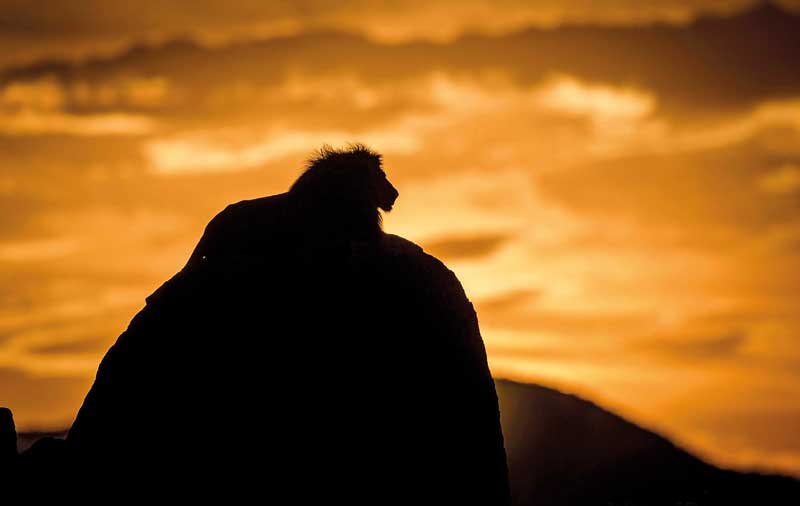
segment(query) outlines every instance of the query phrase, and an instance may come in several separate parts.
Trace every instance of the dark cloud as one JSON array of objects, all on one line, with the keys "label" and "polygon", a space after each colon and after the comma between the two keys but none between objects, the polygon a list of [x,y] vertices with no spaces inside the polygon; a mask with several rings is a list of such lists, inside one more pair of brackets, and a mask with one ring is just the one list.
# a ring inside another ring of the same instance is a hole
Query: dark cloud
[{"label": "dark cloud", "polygon": [[90,337],[82,339],[77,339],[64,342],[60,342],[32,347],[29,351],[34,354],[48,355],[52,355],[93,352],[94,353],[100,353],[106,350],[113,342],[113,338],[105,337]]},{"label": "dark cloud", "polygon": [[[272,1],[267,2],[202,0],[143,0],[134,4],[123,0],[42,0],[35,9],[25,0],[1,0],[0,5],[0,42],[6,51],[0,56],[0,61],[23,61],[35,58],[59,56],[79,57],[115,49],[136,40],[169,39],[181,34],[219,40],[325,28],[363,32],[374,36],[399,40],[418,38],[448,39],[470,30],[502,33],[530,25],[547,26],[578,22],[586,23],[635,25],[660,20],[685,22],[704,12],[720,14],[734,12],[753,4],[756,0],[737,0],[722,3],[714,0],[666,0],[644,3],[633,0],[609,0],[600,4],[583,0],[496,0],[490,3],[483,0],[444,1],[433,4],[419,0],[374,3],[363,0],[349,0],[334,3],[318,0]],[[797,6],[797,0],[782,0],[783,4]]]},{"label": "dark cloud", "polygon": [[343,74],[356,76],[367,83],[396,83],[438,71],[471,76],[500,69],[522,84],[536,83],[553,73],[569,74],[588,81],[637,86],[656,92],[664,111],[694,113],[701,106],[706,115],[741,109],[763,100],[796,96],[800,87],[800,73],[795,55],[800,49],[800,15],[767,6],[728,18],[701,18],[688,25],[601,26],[567,25],[553,29],[532,28],[505,35],[467,35],[448,43],[414,42],[385,45],[354,34],[326,32],[211,47],[178,41],[158,46],[139,46],[113,58],[97,59],[78,64],[53,63],[8,70],[0,79],[4,83],[53,75],[64,83],[86,82],[96,84],[137,76],[162,77],[172,86],[173,100],[166,100],[160,107],[201,108],[212,89],[219,89],[230,82],[264,86],[281,82],[291,73],[312,78]]},{"label": "dark cloud", "polygon": [[519,308],[537,300],[541,297],[543,291],[532,289],[519,289],[506,292],[476,301],[476,305],[481,313],[484,311],[490,312],[494,312],[519,309]]},{"label": "dark cloud", "polygon": [[451,260],[474,259],[484,257],[490,255],[496,251],[510,239],[509,235],[501,234],[491,234],[489,235],[466,236],[438,238],[424,243],[423,246],[427,252],[435,256]]},{"label": "dark cloud", "polygon": [[652,339],[640,344],[641,348],[664,357],[674,360],[707,360],[736,358],[740,350],[747,340],[747,332],[743,330],[734,330],[718,335],[669,336]]}]

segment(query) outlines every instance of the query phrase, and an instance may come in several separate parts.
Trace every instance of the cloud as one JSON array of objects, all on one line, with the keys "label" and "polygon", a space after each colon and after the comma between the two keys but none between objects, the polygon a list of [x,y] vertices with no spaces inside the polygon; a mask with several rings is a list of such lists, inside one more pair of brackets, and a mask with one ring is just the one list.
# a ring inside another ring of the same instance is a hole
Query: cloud
[{"label": "cloud", "polygon": [[49,238],[45,239],[20,241],[0,241],[0,262],[33,262],[50,260],[64,256],[73,253],[79,249],[79,245],[78,241],[62,238]]},{"label": "cloud", "polygon": [[[327,78],[316,84],[317,93],[308,92],[312,79],[302,85],[293,79],[264,89],[248,86],[240,90],[241,98],[231,100],[231,107],[247,97],[256,101],[248,106],[248,117],[239,117],[233,126],[224,126],[229,115],[219,117],[209,113],[204,122],[218,121],[215,128],[199,129],[192,122],[185,131],[167,136],[155,136],[144,143],[144,150],[156,174],[180,174],[236,171],[253,168],[308,152],[310,146],[362,141],[389,155],[409,159],[418,156],[424,146],[437,146],[443,170],[456,171],[460,167],[446,153],[465,153],[464,146],[473,141],[477,144],[469,158],[470,162],[494,165],[519,144],[528,148],[552,144],[548,128],[560,135],[562,144],[571,141],[567,136],[579,137],[590,123],[598,139],[579,151],[573,148],[569,156],[578,156],[600,144],[607,146],[620,142],[626,131],[635,128],[639,120],[627,113],[610,114],[605,101],[616,102],[620,109],[638,107],[638,101],[649,103],[650,98],[632,90],[589,86],[567,77],[557,77],[540,86],[518,87],[501,76],[487,79],[466,79],[435,72],[416,81],[398,83],[393,86],[356,80],[345,75]],[[490,128],[497,141],[487,145],[484,132],[474,130],[475,139],[469,134],[476,122]],[[563,85],[577,98],[565,106],[566,99],[559,90]],[[297,100],[283,116],[279,103]],[[517,129],[523,125],[532,130],[546,132],[532,140],[529,130]],[[262,119],[261,108],[269,109],[273,112]],[[171,122],[176,126],[182,123],[179,115]],[[416,175],[426,174],[417,167]]]},{"label": "cloud", "polygon": [[[4,305],[0,315],[0,367],[12,367],[38,376],[61,377],[67,376],[90,377],[95,370],[104,351],[124,328],[126,323],[142,304],[148,288],[130,284],[115,286],[107,280],[94,280],[82,278],[79,283],[69,281],[76,275],[63,273],[59,276],[49,276],[39,284],[33,284],[23,276],[13,297],[4,296]],[[98,336],[95,345],[85,342]]]},{"label": "cloud", "polygon": [[768,165],[773,156],[768,150],[751,139],[735,145],[703,150],[623,157],[599,161],[585,162],[563,170],[541,174],[538,179],[543,194],[579,212],[595,216],[615,216],[634,221],[646,228],[683,227],[687,233],[705,226],[730,227],[751,232],[761,227],[794,222],[800,211],[800,202],[791,199],[778,200],[756,187],[763,184],[764,165]]},{"label": "cloud", "polygon": [[492,254],[505,244],[510,239],[507,235],[501,234],[493,235],[462,236],[456,237],[442,237],[423,243],[424,249],[429,253],[435,256],[453,260],[473,259],[479,259]]},{"label": "cloud", "polygon": [[758,185],[761,190],[768,193],[779,194],[785,194],[794,193],[800,190],[800,165],[794,164],[785,164],[778,167],[766,174],[758,181]]},{"label": "cloud", "polygon": [[719,335],[705,336],[701,335],[689,336],[677,336],[656,339],[640,344],[643,348],[673,360],[699,360],[699,361],[736,358],[748,338],[747,333],[743,331],[732,331]]},{"label": "cloud", "polygon": [[641,119],[654,111],[656,101],[652,95],[633,89],[618,89],[608,86],[588,85],[568,76],[562,76],[552,80],[541,92],[541,103],[545,109],[567,114],[582,115],[588,115],[600,123],[610,120],[634,120]]},{"label": "cloud", "polygon": [[[651,107],[637,99],[618,102],[618,95],[603,95],[602,86],[632,87],[654,94],[660,110],[675,115],[692,115],[700,107],[706,115],[738,112],[765,100],[790,98],[800,83],[792,49],[800,42],[800,15],[766,7],[727,18],[704,18],[682,25],[608,26],[579,25],[550,28],[529,28],[510,33],[462,36],[443,43],[417,42],[386,43],[351,34],[331,32],[299,33],[283,37],[209,45],[180,41],[151,46],[139,46],[113,57],[99,58],[76,64],[54,63],[29,66],[7,71],[1,80],[8,82],[34,80],[49,77],[70,82],[72,86],[100,91],[108,80],[138,79],[151,80],[150,86],[136,86],[126,89],[141,89],[140,107],[170,99],[173,107],[204,108],[212,106],[206,100],[227,81],[250,83],[257,87],[284,82],[294,75],[315,81],[337,74],[353,76],[361,83],[401,83],[438,72],[478,75],[501,71],[523,86],[540,83],[553,74],[568,75],[597,87],[588,95],[564,85],[553,92],[563,105],[590,98],[593,104],[606,103],[604,111],[627,111],[636,115]],[[369,104],[369,97],[360,97],[361,104]]]},{"label": "cloud", "polygon": [[307,154],[315,147],[326,144],[341,145],[356,141],[377,147],[381,152],[390,154],[399,152],[405,154],[414,153],[420,149],[420,141],[411,134],[388,132],[370,132],[352,133],[341,131],[275,131],[253,138],[242,131],[242,137],[250,137],[250,140],[238,139],[225,145],[221,140],[239,137],[228,132],[219,132],[208,134],[192,134],[182,138],[150,141],[145,148],[155,174],[181,174],[198,172],[239,171],[261,166],[272,161],[284,159],[290,155]]},{"label": "cloud", "polygon": [[154,130],[154,122],[149,118],[139,115],[117,114],[103,114],[91,116],[79,116],[56,113],[41,113],[30,111],[11,115],[0,115],[0,132],[11,135],[34,135],[56,133],[93,137],[103,135],[140,135]]},{"label": "cloud", "polygon": [[[580,0],[542,0],[532,1],[506,0],[490,2],[484,0],[448,1],[433,4],[416,0],[375,4],[357,0],[350,0],[332,4],[315,0],[264,2],[219,2],[215,0],[146,0],[134,6],[121,0],[76,0],[67,7],[51,0],[42,9],[31,9],[29,4],[20,0],[3,0],[0,4],[4,16],[0,21],[0,40],[8,50],[3,56],[6,60],[21,61],[52,56],[84,57],[88,54],[107,53],[141,40],[162,40],[187,35],[210,42],[304,32],[309,30],[334,29],[363,32],[372,37],[395,42],[413,39],[451,40],[466,32],[504,33],[532,25],[550,27],[564,23],[637,25],[660,21],[683,24],[703,13],[727,14],[754,5],[752,0],[739,0],[722,4],[713,0],[671,0],[644,4],[630,0],[616,0],[601,6]],[[796,0],[783,0],[785,6],[797,5]]]},{"label": "cloud", "polygon": [[[93,114],[78,114],[67,112],[67,94],[62,86],[50,76],[31,81],[12,82],[0,89],[0,134],[15,135],[65,134],[84,136],[119,135],[139,135],[153,131],[154,121],[150,118],[140,114],[131,114],[120,112],[109,112]],[[151,94],[145,86],[138,96],[140,100]]]},{"label": "cloud", "polygon": [[31,81],[12,82],[5,86],[0,93],[0,107],[7,109],[18,109],[54,110],[62,108],[65,102],[65,95],[63,89],[54,79],[42,78]]},{"label": "cloud", "polygon": [[88,352],[94,355],[107,350],[111,344],[110,339],[106,337],[90,337],[83,339],[63,342],[59,342],[39,345],[32,348],[30,352],[34,354],[50,355],[84,353]]},{"label": "cloud", "polygon": [[476,301],[476,306],[482,311],[492,312],[508,310],[515,310],[536,300],[542,296],[541,290],[526,288],[515,289],[486,297]]}]

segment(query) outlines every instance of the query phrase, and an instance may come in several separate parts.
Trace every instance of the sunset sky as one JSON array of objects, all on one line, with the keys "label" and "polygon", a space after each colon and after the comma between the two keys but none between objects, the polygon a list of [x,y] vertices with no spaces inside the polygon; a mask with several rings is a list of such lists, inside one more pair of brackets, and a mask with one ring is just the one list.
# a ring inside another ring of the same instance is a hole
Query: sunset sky
[{"label": "sunset sky", "polygon": [[360,140],[384,155],[386,171],[401,193],[395,209],[385,217],[385,230],[416,241],[455,271],[475,303],[494,376],[553,385],[589,398],[724,466],[800,472],[800,1],[765,4],[708,0],[556,0],[332,2],[57,0],[38,2],[0,0],[0,329],[0,404],[12,407],[20,429],[64,427],[71,423],[102,357],[152,291],[182,267],[208,220],[230,202],[286,191],[313,149]]}]

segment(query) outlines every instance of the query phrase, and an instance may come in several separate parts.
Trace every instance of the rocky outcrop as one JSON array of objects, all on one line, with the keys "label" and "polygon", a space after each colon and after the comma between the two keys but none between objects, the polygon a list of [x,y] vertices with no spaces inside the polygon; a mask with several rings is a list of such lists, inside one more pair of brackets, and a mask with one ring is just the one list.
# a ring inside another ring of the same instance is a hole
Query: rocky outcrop
[{"label": "rocky outcrop", "polygon": [[[147,304],[104,357],[93,385],[65,442],[73,470],[83,483],[113,483],[137,489],[158,487],[195,497],[222,492],[302,504],[341,502],[348,504],[508,504],[507,470],[496,395],[473,308],[453,272],[411,242],[386,234],[379,241],[313,243],[274,238],[267,248],[192,262],[147,299]],[[228,437],[244,428],[258,427],[259,437],[234,442]]]}]

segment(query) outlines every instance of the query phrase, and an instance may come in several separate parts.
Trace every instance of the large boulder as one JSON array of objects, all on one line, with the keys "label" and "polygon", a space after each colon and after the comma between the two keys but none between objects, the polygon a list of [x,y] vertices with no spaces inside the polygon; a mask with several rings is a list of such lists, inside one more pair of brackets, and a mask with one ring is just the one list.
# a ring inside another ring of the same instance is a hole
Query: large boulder
[{"label": "large boulder", "polygon": [[[66,440],[74,474],[82,484],[111,483],[141,492],[151,487],[197,497],[215,493],[274,498],[288,503],[343,502],[347,504],[507,504],[509,500],[506,461],[495,390],[474,310],[455,275],[421,248],[397,236],[383,235],[378,241],[310,243],[274,236],[266,248],[194,260],[153,294],[103,359],[92,387]],[[259,432],[240,438],[241,431],[255,429]]]}]

